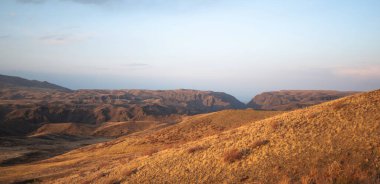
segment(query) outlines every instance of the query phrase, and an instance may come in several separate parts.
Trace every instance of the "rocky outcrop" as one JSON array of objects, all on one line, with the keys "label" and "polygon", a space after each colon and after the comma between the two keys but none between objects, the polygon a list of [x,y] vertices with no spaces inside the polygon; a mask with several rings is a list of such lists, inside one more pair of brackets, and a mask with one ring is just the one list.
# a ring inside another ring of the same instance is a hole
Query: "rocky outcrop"
[{"label": "rocky outcrop", "polygon": [[349,92],[338,91],[316,90],[280,90],[282,91],[265,92],[258,95],[253,98],[247,105],[248,107],[259,110],[292,110],[302,108],[313,105],[322,103],[328,101],[334,100],[340,98],[357,93],[359,92],[355,92],[347,91]]}]

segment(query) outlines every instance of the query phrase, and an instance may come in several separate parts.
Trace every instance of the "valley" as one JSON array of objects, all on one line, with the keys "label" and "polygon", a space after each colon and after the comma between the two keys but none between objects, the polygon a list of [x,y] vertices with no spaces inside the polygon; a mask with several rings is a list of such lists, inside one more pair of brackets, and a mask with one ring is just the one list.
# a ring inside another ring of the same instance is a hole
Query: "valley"
[{"label": "valley", "polygon": [[[4,85],[0,90],[0,183],[149,183],[151,177],[158,183],[182,183],[186,182],[217,183],[224,181],[231,183],[251,183],[258,182],[269,183],[288,182],[292,183],[307,180],[311,182],[326,183],[333,180],[377,181],[374,175],[377,171],[377,131],[380,109],[379,90],[367,93],[310,90],[306,91],[284,91],[263,93],[254,97],[252,101],[245,105],[232,96],[224,93],[208,91],[185,90],[70,90],[53,84],[41,87],[36,80],[32,85]],[[336,167],[343,172],[325,174],[329,167]],[[215,172],[207,172],[211,167]],[[281,176],[272,179],[271,175]],[[304,165],[305,160],[310,164]],[[366,167],[359,166],[367,163]]]},{"label": "valley", "polygon": [[380,0],[235,0],[0,0],[0,184],[380,184]]},{"label": "valley", "polygon": [[[41,181],[45,183],[148,183],[154,178],[155,183],[184,183],[188,182],[217,183],[226,181],[230,183],[336,183],[377,183],[380,163],[379,146],[380,90],[356,95],[300,110],[280,114],[261,120],[247,120],[239,126],[231,129],[226,127],[223,131],[216,131],[206,136],[191,136],[195,131],[183,134],[174,127],[168,127],[150,135],[139,134],[122,137],[110,142],[97,144],[79,149],[60,156],[35,163],[0,169],[4,174],[0,179],[7,182],[11,178],[21,178],[25,181]],[[204,119],[209,116],[224,117],[224,113],[233,118],[232,114],[236,114],[240,117],[248,112],[240,111],[222,111],[206,115],[199,115],[188,120]],[[184,121],[175,126],[187,126]],[[204,126],[195,128],[201,131],[205,125]],[[205,124],[213,126],[212,121]],[[214,121],[223,124],[227,122]]]}]

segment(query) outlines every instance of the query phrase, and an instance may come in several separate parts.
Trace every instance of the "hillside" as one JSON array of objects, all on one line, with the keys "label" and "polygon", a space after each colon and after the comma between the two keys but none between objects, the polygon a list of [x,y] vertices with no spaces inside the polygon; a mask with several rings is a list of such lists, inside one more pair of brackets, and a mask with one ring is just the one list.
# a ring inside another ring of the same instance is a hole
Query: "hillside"
[{"label": "hillside", "polygon": [[[110,139],[99,137],[80,136],[66,135],[46,135],[35,137],[0,137],[0,167],[6,167],[28,163],[35,162],[40,160],[44,160],[65,153],[74,149],[80,148],[84,146],[93,144],[101,142],[109,141]],[[0,183],[5,183],[3,182],[0,181]]]},{"label": "hillside", "polygon": [[78,90],[69,92],[53,90],[29,89],[19,88],[17,89],[11,88],[0,89],[0,135],[26,135],[34,131],[44,124],[49,123],[63,123],[67,122],[94,125],[99,125],[105,122],[149,121],[165,122],[169,123],[178,122],[182,115],[190,115],[210,112],[227,109],[240,109],[245,107],[245,105],[232,96],[221,92],[190,90],[88,90]]},{"label": "hillside", "polygon": [[282,90],[280,91],[265,92],[255,96],[247,105],[248,107],[260,110],[292,110],[306,107],[337,99],[347,96],[352,95],[359,92],[343,91],[339,91],[317,90]]},{"label": "hillside", "polygon": [[[380,90],[357,95],[311,107],[306,109],[290,112],[261,121],[230,131],[225,132],[220,135],[208,137],[199,141],[192,142],[182,147],[161,152],[152,156],[133,161],[127,165],[120,165],[110,171],[109,177],[114,177],[128,183],[146,183],[151,178],[155,178],[155,182],[181,183],[186,182],[219,183],[223,182],[234,183],[244,182],[249,183],[255,182],[272,183],[282,182],[327,183],[375,183],[380,181],[376,179],[379,174],[380,154],[379,146],[380,138]],[[204,148],[191,154],[187,151],[193,147],[199,147]],[[123,171],[133,170],[134,172],[128,176],[122,175]]]},{"label": "hillside", "polygon": [[[177,124],[165,127],[161,127],[157,129],[149,129],[125,136],[109,142],[84,147],[54,158],[35,163],[4,168],[0,168],[0,172],[4,174],[0,178],[0,183],[6,181],[18,181],[34,179],[48,182],[64,176],[69,177],[81,173],[88,173],[98,171],[98,168],[116,162],[121,163],[127,163],[131,160],[137,159],[149,155],[153,155],[158,152],[182,145],[188,142],[196,140],[238,127],[250,122],[259,120],[273,116],[282,112],[257,111],[251,110],[226,110],[217,112],[192,116],[186,118],[181,122]],[[92,180],[89,177],[87,181]]]},{"label": "hillside", "polygon": [[[105,143],[83,148],[55,158],[31,165],[17,166],[13,168],[0,168],[0,172],[4,174],[0,180],[5,181],[10,178],[36,179],[47,182],[62,183],[83,183],[87,182],[102,183],[149,183],[153,177],[156,183],[255,183],[369,183],[379,183],[378,176],[380,172],[380,152],[379,148],[380,138],[380,90],[364,93],[303,109],[281,114],[261,121],[254,121],[237,128],[189,142],[156,152],[151,152],[135,159],[129,157],[133,151],[133,146],[125,147],[126,145],[136,145],[136,149],[142,147],[137,143],[133,144],[133,139],[138,141],[138,137],[125,137],[109,143]],[[92,155],[84,159],[85,155]]]},{"label": "hillside", "polygon": [[125,122],[106,122],[99,125],[91,125],[80,123],[51,123],[45,124],[29,135],[29,137],[38,137],[48,135],[62,135],[85,136],[108,137],[118,137],[123,135],[127,135],[132,133],[168,125],[169,124],[164,122],[150,121],[129,121]]},{"label": "hillside", "polygon": [[0,75],[0,89],[9,88],[34,88],[49,89],[65,91],[70,91],[70,89],[54,84],[44,81],[43,82],[35,80],[30,80],[19,77],[14,76]]}]

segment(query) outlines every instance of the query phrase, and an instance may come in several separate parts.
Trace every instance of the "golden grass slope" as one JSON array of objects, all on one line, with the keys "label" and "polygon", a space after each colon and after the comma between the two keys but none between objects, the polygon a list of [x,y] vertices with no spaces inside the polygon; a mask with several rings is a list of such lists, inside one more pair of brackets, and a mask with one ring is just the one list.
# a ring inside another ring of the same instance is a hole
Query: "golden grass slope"
[{"label": "golden grass slope", "polygon": [[[114,166],[118,166],[130,163],[133,160],[142,157],[153,155],[160,151],[177,147],[188,142],[193,141],[244,125],[249,122],[257,121],[283,112],[260,111],[250,110],[227,110],[206,114],[197,115],[188,117],[179,123],[165,127],[153,128],[122,137],[112,141],[85,147],[51,159],[34,163],[10,167],[0,167],[0,182],[27,181],[33,179],[47,183],[54,183],[58,182],[67,183],[82,183],[86,182],[105,183],[109,182],[107,177],[102,177]],[[98,175],[100,170],[105,172]],[[59,182],[58,178],[62,178]],[[101,181],[105,179],[108,181]]]},{"label": "golden grass slope", "polygon": [[[255,182],[268,183],[286,182],[321,183],[347,183],[351,182],[366,183],[378,183],[380,160],[380,90],[373,92],[357,95],[301,110],[294,111],[258,122],[198,141],[189,143],[180,148],[172,149],[161,152],[151,157],[147,157],[135,160],[127,165],[123,165],[113,169],[112,177],[121,176],[118,180],[127,183],[150,183],[154,177],[155,183],[238,183],[242,182],[251,183]],[[239,152],[232,163],[227,159],[232,149]],[[187,150],[195,146],[205,148],[190,154]],[[127,177],[123,172],[133,170],[134,172]]]},{"label": "golden grass slope", "polygon": [[199,140],[143,157],[124,162],[120,160],[111,162],[90,173],[79,173],[57,179],[54,183],[83,183],[87,182],[98,183],[152,183],[379,183],[380,169],[380,90],[360,94],[326,103],[301,110],[294,111],[273,117]]},{"label": "golden grass slope", "polygon": [[117,137],[130,134],[141,131],[156,128],[161,127],[167,124],[159,121],[126,121],[124,122],[106,122],[99,125],[90,125],[82,123],[52,123],[44,124],[30,135],[30,137],[35,137],[47,135],[54,135],[59,134],[64,135],[85,136],[108,137]]}]

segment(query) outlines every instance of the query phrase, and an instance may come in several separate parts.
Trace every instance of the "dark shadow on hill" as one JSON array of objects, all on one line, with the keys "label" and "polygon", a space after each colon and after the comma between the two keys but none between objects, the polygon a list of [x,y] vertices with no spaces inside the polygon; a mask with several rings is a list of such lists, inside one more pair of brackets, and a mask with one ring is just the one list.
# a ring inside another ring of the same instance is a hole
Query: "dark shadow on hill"
[{"label": "dark shadow on hill", "polygon": [[46,136],[34,137],[0,137],[0,167],[11,166],[39,161],[43,160],[59,155],[63,154],[75,149],[89,145],[110,140],[110,138],[88,137],[84,137],[68,135],[44,135]]}]

